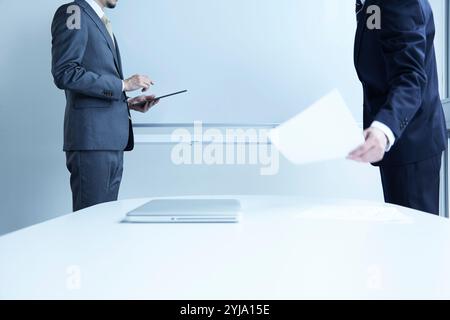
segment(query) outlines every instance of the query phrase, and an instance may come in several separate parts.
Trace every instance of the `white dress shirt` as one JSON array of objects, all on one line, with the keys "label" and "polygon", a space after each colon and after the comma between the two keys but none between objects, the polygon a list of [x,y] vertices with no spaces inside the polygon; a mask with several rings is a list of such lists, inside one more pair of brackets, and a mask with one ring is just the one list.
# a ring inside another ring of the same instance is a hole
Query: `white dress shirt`
[{"label": "white dress shirt", "polygon": [[392,131],[388,126],[383,123],[378,121],[374,121],[371,125],[371,128],[376,128],[380,130],[385,134],[387,138],[387,143],[388,141],[386,148],[386,152],[389,152],[392,147],[394,144],[396,139]]},{"label": "white dress shirt", "polygon": [[96,13],[99,17],[101,20],[105,14],[103,10],[98,3],[94,0],[85,0],[92,8]]},{"label": "white dress shirt", "polygon": [[[96,13],[100,19],[104,19],[103,18],[105,14],[103,10],[98,3],[94,0],[85,0],[92,8]],[[122,83],[122,91],[125,91],[125,84],[123,80]],[[113,41],[115,41],[114,38]]]}]

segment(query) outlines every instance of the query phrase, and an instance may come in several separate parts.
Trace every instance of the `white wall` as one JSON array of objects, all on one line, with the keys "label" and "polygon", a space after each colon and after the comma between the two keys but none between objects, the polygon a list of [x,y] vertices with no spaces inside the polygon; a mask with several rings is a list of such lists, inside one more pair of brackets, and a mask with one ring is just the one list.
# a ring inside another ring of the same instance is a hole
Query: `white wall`
[{"label": "white wall", "polygon": [[68,212],[70,208],[70,198],[62,148],[62,126],[65,102],[63,94],[55,89],[50,72],[50,50],[51,46],[50,27],[54,11],[62,1],[41,1],[37,2],[1,1],[0,8],[3,17],[0,21],[3,42],[0,51],[0,86],[1,90],[0,109],[0,227],[0,234],[38,222]]},{"label": "white wall", "polygon": [[[0,103],[0,234],[12,231],[69,212],[71,207],[69,177],[65,167],[65,159],[62,149],[62,128],[64,109],[64,95],[54,87],[50,73],[50,50],[51,46],[50,25],[54,10],[65,1],[47,0],[30,2],[25,5],[17,1],[0,1],[0,8],[4,17],[0,21],[2,33],[2,46],[0,50],[0,85],[2,96]],[[381,189],[376,169],[347,162],[332,162],[302,167],[294,167],[282,160],[279,174],[271,177],[260,176],[258,166],[220,166],[216,167],[200,166],[175,166],[170,161],[171,145],[137,145],[135,152],[127,155],[123,187],[120,197],[125,198],[160,195],[205,194],[233,194],[240,193],[257,194],[284,193],[323,197],[347,197],[369,199],[381,199]],[[153,68],[165,69],[151,59],[145,60],[147,54],[136,51],[132,55],[123,57],[127,73],[139,72],[141,66],[150,73]],[[111,16],[119,38],[138,41],[146,34],[139,28],[132,34],[123,34],[119,27],[134,15],[119,16],[122,0]],[[150,20],[152,4],[161,0],[139,2],[146,6],[135,10],[149,12]],[[310,68],[306,60],[303,65],[296,66],[296,72]],[[169,78],[161,72],[158,78],[169,84]],[[347,48],[350,56],[341,57],[346,61],[351,60],[351,48]],[[306,85],[302,90],[315,91],[315,87]],[[346,1],[349,10],[353,11],[353,1]],[[248,104],[257,113],[260,106]],[[353,75],[353,69],[339,71]],[[152,30],[151,33],[164,33],[164,30]],[[355,92],[355,97],[360,97],[360,92]],[[163,119],[170,123],[174,119]],[[181,30],[184,26],[174,26]],[[332,50],[324,45],[324,50]],[[274,96],[279,92],[271,92]]]},{"label": "white wall", "polygon": [[447,98],[444,96],[445,92],[444,88],[446,84],[444,68],[446,63],[445,60],[445,46],[446,42],[444,38],[446,25],[445,22],[445,2],[449,0],[429,0],[433,8],[434,18],[435,18],[436,30],[435,46],[437,58],[439,76],[441,96],[442,99]]},{"label": "white wall", "polygon": [[353,71],[353,46],[356,21],[354,10],[355,0],[227,0],[217,1],[195,0],[179,0],[163,1],[134,0],[130,1],[119,1],[120,6],[111,13],[124,61],[125,73],[146,72],[157,82],[153,90],[162,93],[189,88],[189,95],[173,99],[144,116],[135,116],[138,122],[189,122],[200,120],[205,122],[254,123],[283,122],[334,88],[339,88],[356,117],[363,116],[360,106],[362,97],[361,88]]}]

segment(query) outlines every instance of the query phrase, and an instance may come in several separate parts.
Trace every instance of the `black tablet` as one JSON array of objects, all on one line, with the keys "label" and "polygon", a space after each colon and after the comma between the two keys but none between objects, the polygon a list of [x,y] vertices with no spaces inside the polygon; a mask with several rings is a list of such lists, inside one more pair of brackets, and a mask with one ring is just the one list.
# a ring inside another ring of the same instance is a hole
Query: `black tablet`
[{"label": "black tablet", "polygon": [[[187,90],[182,90],[184,91],[180,91],[165,95],[157,97],[153,100],[158,100],[166,98],[177,95],[181,94],[186,93],[189,91]],[[147,102],[148,101],[141,101],[143,102],[133,103],[131,106],[141,107],[145,105]]]}]

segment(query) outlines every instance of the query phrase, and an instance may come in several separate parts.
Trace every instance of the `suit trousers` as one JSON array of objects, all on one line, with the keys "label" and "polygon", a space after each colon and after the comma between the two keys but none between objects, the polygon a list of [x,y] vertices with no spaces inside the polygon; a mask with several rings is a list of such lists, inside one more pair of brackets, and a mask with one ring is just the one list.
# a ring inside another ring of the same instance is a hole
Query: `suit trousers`
[{"label": "suit trousers", "polygon": [[123,172],[123,151],[68,151],[66,154],[66,164],[70,174],[70,183],[72,191],[73,205],[73,212],[78,211],[98,204],[117,200]]},{"label": "suit trousers", "polygon": [[394,204],[410,208],[437,215],[439,215],[440,175],[442,154],[426,160],[410,164],[398,166],[381,166],[380,169],[385,201],[388,203]]}]

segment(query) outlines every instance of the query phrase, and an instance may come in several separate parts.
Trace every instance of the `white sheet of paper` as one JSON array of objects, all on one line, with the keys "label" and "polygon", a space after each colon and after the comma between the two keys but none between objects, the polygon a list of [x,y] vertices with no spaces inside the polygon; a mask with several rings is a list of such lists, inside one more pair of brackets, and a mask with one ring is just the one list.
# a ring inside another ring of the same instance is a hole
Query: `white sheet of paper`
[{"label": "white sheet of paper", "polygon": [[319,207],[312,208],[306,211],[299,213],[296,217],[301,219],[314,220],[323,220],[359,222],[375,222],[392,223],[409,224],[414,223],[414,219],[404,214],[394,207],[378,206],[353,206],[349,207],[343,206],[317,206]]},{"label": "white sheet of paper", "polygon": [[338,90],[334,90],[309,107],[304,111],[271,131],[269,136],[272,142],[279,151],[291,162],[297,164],[303,164],[336,159],[345,159],[349,153],[364,142],[363,131],[358,125]]}]

